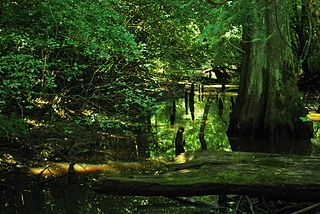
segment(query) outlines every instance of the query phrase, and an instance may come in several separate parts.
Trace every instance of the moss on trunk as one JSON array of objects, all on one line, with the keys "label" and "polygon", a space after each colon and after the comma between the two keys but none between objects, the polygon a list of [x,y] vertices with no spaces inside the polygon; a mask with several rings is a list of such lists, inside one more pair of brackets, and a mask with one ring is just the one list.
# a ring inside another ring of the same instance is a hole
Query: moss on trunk
[{"label": "moss on trunk", "polygon": [[238,101],[236,106],[232,113],[228,133],[229,137],[235,137],[250,136],[254,138],[275,139],[292,139],[296,138],[303,139],[311,137],[312,131],[309,124],[301,122],[298,117],[305,116],[304,107],[298,90],[296,74],[294,73],[292,51],[290,45],[287,8],[288,8],[287,1],[273,1],[256,0],[244,2],[250,10],[245,18],[243,26],[243,48],[244,52]]},{"label": "moss on trunk", "polygon": [[248,153],[240,152],[203,152],[196,153],[185,153],[175,157],[181,163],[169,163],[166,165],[161,165],[161,169],[156,170],[164,173],[153,175],[138,175],[130,177],[126,176],[114,176],[103,178],[94,184],[94,189],[100,193],[120,195],[161,196],[187,196],[221,194],[238,194],[289,200],[310,201],[317,200],[320,196],[320,171],[316,169],[320,162],[320,159],[316,157],[294,156],[288,156],[276,154]]}]

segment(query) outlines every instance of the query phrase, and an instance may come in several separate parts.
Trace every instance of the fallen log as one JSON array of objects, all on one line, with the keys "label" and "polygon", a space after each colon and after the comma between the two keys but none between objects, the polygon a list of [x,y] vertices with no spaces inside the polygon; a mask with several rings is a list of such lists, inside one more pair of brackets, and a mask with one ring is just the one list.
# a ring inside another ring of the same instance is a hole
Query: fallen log
[{"label": "fallen log", "polygon": [[320,157],[298,156],[293,156],[274,154],[237,152],[201,152],[199,153],[185,153],[178,156],[175,163],[163,166],[161,171],[168,171],[159,175],[150,175],[126,177],[122,176],[109,177],[102,179],[94,184],[95,191],[101,193],[119,195],[142,196],[167,196],[171,197],[204,195],[233,194],[264,197],[272,199],[283,199],[293,201],[319,201],[320,195]]}]

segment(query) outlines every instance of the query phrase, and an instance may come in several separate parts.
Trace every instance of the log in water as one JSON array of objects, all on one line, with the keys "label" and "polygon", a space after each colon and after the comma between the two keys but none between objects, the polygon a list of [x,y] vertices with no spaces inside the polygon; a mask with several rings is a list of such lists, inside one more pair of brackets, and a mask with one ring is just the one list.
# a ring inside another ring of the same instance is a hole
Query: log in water
[{"label": "log in water", "polygon": [[130,177],[116,176],[103,179],[95,184],[95,190],[100,193],[119,195],[154,196],[186,196],[205,195],[228,194],[237,194],[253,196],[261,196],[274,199],[284,199],[292,201],[318,201],[320,197],[320,157],[298,156],[292,156],[276,154],[236,152],[200,152],[198,153],[189,153],[178,156],[175,163],[163,166],[163,168],[167,168],[167,172],[159,175],[136,176]]}]

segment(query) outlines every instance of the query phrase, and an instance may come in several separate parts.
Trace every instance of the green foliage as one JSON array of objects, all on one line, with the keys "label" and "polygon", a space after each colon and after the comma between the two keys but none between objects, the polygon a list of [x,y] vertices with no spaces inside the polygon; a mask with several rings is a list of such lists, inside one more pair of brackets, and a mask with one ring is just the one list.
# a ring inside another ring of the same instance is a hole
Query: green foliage
[{"label": "green foliage", "polygon": [[310,119],[306,116],[300,116],[299,119],[303,122],[310,122]]},{"label": "green foliage", "polygon": [[127,72],[131,68],[131,64],[142,57],[141,48],[134,40],[133,34],[126,30],[125,24],[124,5],[118,1],[82,1],[75,4],[72,0],[66,1],[54,0],[49,1],[45,0],[40,4],[36,1],[21,1],[17,2],[5,1],[1,3],[4,9],[0,23],[1,34],[0,45],[0,70],[2,85],[0,86],[1,98],[7,101],[1,104],[3,108],[13,104],[22,107],[31,108],[30,101],[38,97],[45,96],[45,93],[50,94],[65,92],[80,94],[83,92],[83,85],[104,81],[104,84],[114,80],[118,75],[122,75],[123,69]]},{"label": "green foliage", "polygon": [[104,99],[110,101],[116,91],[121,96],[114,102],[126,111],[133,106],[138,106],[142,108],[148,108],[155,102],[150,98],[146,98],[141,86],[141,82],[149,81],[146,75],[147,70],[154,72],[162,68],[168,73],[180,70],[179,75],[187,70],[206,66],[213,62],[227,61],[238,57],[232,49],[229,41],[233,40],[237,47],[238,37],[221,38],[212,36],[206,28],[209,23],[215,23],[216,29],[214,33],[219,34],[218,29],[222,29],[227,25],[232,27],[232,18],[228,18],[231,12],[224,8],[237,8],[226,5],[222,7],[214,8],[209,13],[210,5],[202,2],[193,2],[182,0],[177,1],[167,0],[163,2],[140,0],[135,2],[111,0],[112,1],[87,0],[76,3],[72,0],[63,1],[59,0],[45,0],[41,2],[22,0],[17,3],[7,0],[2,2],[3,9],[0,24],[1,33],[0,46],[0,55],[1,59],[0,68],[1,80],[4,84],[0,88],[2,98],[6,101],[1,108],[16,104],[20,108],[32,108],[31,101],[39,97],[46,97],[51,103],[57,93],[62,94],[70,99],[72,94],[84,96],[87,100],[103,93]]},{"label": "green foliage", "polygon": [[[93,0],[87,0],[76,2],[72,0],[45,0],[40,2],[33,0],[23,0],[16,2],[5,0],[1,2],[0,39],[0,79],[3,84],[0,85],[0,114],[9,114],[20,111],[22,115],[35,111],[40,108],[35,101],[39,99],[46,102],[46,108],[42,114],[61,111],[79,113],[84,109],[92,109],[93,113],[75,121],[80,121],[86,124],[98,124],[102,127],[117,126],[107,117],[121,118],[127,120],[143,112],[148,114],[153,111],[156,100],[145,89],[157,86],[154,76],[162,69],[164,74],[177,74],[171,77],[190,76],[195,68],[200,69],[219,62],[237,64],[238,54],[234,52],[234,46],[238,46],[239,38],[238,23],[234,22],[235,18],[230,18],[236,7],[236,3],[229,4],[219,7],[214,7],[201,1],[174,0],[156,1],[139,0],[134,2],[114,0],[107,1]],[[209,23],[214,23],[208,27]],[[214,29],[210,30],[213,25]]]},{"label": "green foliage", "polygon": [[319,62],[320,56],[320,52],[319,48],[315,45],[311,51],[309,52],[311,52],[308,58],[307,58],[310,71],[309,77],[310,76],[314,76],[320,73],[319,71],[320,69],[320,60]]},{"label": "green foliage", "polygon": [[182,70],[199,68],[211,59],[213,51],[207,48],[207,43],[202,40],[201,36],[204,31],[205,26],[210,22],[215,21],[208,11],[210,5],[200,1],[186,1],[182,0],[176,1],[169,0],[163,1],[152,1],[140,0],[133,3],[128,3],[130,10],[130,16],[133,16],[130,20],[131,24],[129,29],[136,35],[136,40],[146,44],[145,54],[149,64],[150,68],[155,70],[164,69],[168,72]]},{"label": "green foliage", "polygon": [[80,125],[85,125],[96,126],[100,128],[118,129],[123,128],[121,121],[114,119],[116,118],[111,118],[106,115],[101,114],[97,113],[92,113],[92,114],[84,116],[79,117],[75,117],[74,120],[75,124]]},{"label": "green foliage", "polygon": [[318,16],[315,14],[319,7],[316,2],[317,1],[295,0],[288,1],[292,4],[290,12],[291,42],[296,63],[298,70],[303,70],[303,77],[307,79],[311,78],[318,74],[319,74],[320,63],[319,62],[320,53],[319,49],[320,45],[319,40],[319,31],[317,30],[320,22]]},{"label": "green foliage", "polygon": [[210,14],[214,21],[211,22],[206,26],[202,35],[202,40],[207,40],[208,48],[214,53],[211,59],[211,63],[215,68],[215,66],[228,65],[239,65],[242,52],[240,43],[241,41],[242,30],[241,29],[242,20],[244,15],[243,10],[246,10],[241,5],[241,1],[233,1],[220,7],[215,7],[210,10]]},{"label": "green foliage", "polygon": [[2,138],[11,139],[11,138],[24,136],[27,132],[27,128],[26,124],[23,120],[12,115],[11,117],[7,117],[3,116],[0,115],[0,137]]}]

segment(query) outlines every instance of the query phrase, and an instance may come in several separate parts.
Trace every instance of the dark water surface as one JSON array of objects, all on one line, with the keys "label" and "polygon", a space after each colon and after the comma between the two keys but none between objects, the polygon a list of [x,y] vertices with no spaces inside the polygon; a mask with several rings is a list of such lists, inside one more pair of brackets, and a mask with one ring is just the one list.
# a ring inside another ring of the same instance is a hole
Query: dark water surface
[{"label": "dark water surface", "polygon": [[[219,213],[216,205],[217,197],[211,196],[196,198],[213,206],[200,206],[180,204],[175,200],[163,197],[126,197],[98,194],[93,191],[90,184],[104,174],[93,174],[80,176],[73,182],[68,182],[67,175],[57,178],[52,178],[49,182],[43,178],[29,177],[23,172],[9,172],[5,175],[1,175],[2,182],[7,184],[0,187],[0,213],[109,213],[113,214],[122,213]],[[126,140],[126,145],[130,143],[134,145],[124,153],[119,152],[117,158],[123,161],[134,161],[138,158],[155,158],[172,159],[175,155],[174,142],[178,127],[184,127],[185,151],[201,150],[200,134],[204,135],[205,142],[208,150],[217,151],[231,151],[231,147],[226,132],[228,125],[230,112],[235,100],[235,95],[230,93],[223,94],[213,93],[211,95],[199,93],[191,94],[189,90],[184,98],[160,102],[153,114],[147,116],[144,122],[136,126],[132,132],[135,136],[135,140]],[[294,143],[299,146],[291,145],[287,146],[284,142],[280,147],[291,152],[296,148],[300,151],[305,150],[311,152],[309,146],[306,147],[300,143]],[[275,149],[271,145],[269,151],[282,151]],[[248,140],[248,149],[254,147]],[[230,208],[226,213],[233,213],[234,209]]]}]

